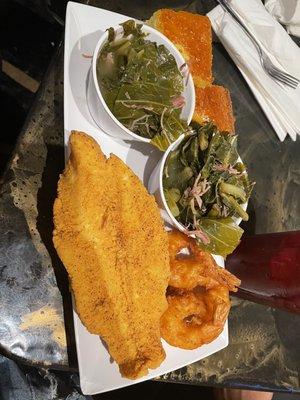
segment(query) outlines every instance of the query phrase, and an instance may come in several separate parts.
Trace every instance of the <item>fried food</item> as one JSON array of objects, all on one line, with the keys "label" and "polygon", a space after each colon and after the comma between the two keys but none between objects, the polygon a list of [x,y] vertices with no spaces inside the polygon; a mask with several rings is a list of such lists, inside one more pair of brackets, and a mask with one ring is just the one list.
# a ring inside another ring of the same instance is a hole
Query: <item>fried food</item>
[{"label": "fried food", "polygon": [[183,11],[176,11],[168,9],[160,9],[154,13],[148,22],[171,40],[182,54],[186,61],[193,78],[196,94],[196,105],[193,120],[201,124],[211,121],[222,131],[234,132],[234,119],[230,95],[229,91],[224,87],[216,85],[212,85],[213,80],[212,73],[212,38],[210,21],[208,17]]},{"label": "fried food", "polygon": [[[217,265],[213,257],[209,253],[204,251],[199,247],[194,239],[178,231],[171,231],[169,234],[169,248],[171,275],[170,277],[169,286],[186,290],[191,290],[198,286],[204,286],[207,288],[212,288],[219,285],[223,285],[231,291],[236,292],[237,288],[240,284],[240,280],[228,271],[225,269]],[[180,255],[183,249],[188,249],[189,255]]]},{"label": "fried food", "polygon": [[233,134],[235,130],[234,125],[235,119],[233,115],[232,105],[231,100],[230,94],[228,90],[221,86],[214,85],[203,88],[195,87],[196,99],[196,104],[194,113],[193,120],[201,124],[210,121],[214,123],[220,131],[227,131]]},{"label": "fried food", "polygon": [[196,87],[204,87],[212,84],[212,42],[211,25],[208,17],[183,11],[176,11],[168,9],[160,9],[153,14],[148,23],[161,32],[170,40],[171,40],[182,54],[188,65],[193,78],[194,83]]},{"label": "fried food", "polygon": [[107,160],[96,142],[85,133],[73,132],[70,138],[71,155],[64,172],[61,176],[58,185],[58,196],[54,205],[54,221],[55,227],[53,238],[55,247],[68,272],[75,297],[76,308],[82,322],[91,333],[99,335],[105,340],[111,355],[119,365],[121,374],[128,378],[135,379],[148,373],[148,369],[158,367],[166,356],[161,343],[159,324],[160,317],[167,307],[165,294],[169,278],[168,239],[154,198],[150,196],[140,181],[126,165],[117,157],[113,155]]},{"label": "fried food", "polygon": [[226,287],[219,285],[211,289],[206,289],[197,293],[189,292],[174,296],[168,296],[168,308],[161,318],[161,332],[162,336],[169,344],[173,346],[191,350],[200,347],[201,345],[209,343],[219,336],[222,331],[230,309],[229,291]]},{"label": "fried food", "polygon": [[240,280],[224,269],[218,266],[211,255],[201,250],[197,245],[195,240],[178,231],[171,231],[169,235],[169,247],[171,274],[167,294],[168,308],[163,315],[160,323],[162,336],[170,345],[186,349],[194,349],[217,338],[222,331],[230,309],[229,290],[236,291]]}]

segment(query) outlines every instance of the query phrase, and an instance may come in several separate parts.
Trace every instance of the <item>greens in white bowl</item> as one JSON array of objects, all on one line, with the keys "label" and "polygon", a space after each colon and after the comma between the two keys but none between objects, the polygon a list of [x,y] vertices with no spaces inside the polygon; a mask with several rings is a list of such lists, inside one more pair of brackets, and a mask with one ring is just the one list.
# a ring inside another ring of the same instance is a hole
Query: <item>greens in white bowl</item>
[{"label": "greens in white bowl", "polygon": [[238,225],[241,220],[248,220],[248,215],[246,211],[247,203],[254,184],[249,180],[245,166],[239,157],[237,150],[237,136],[226,132],[220,132],[212,123],[201,126],[193,123],[193,133],[187,135],[169,154],[164,163],[162,174],[163,194],[169,211],[186,233],[195,237],[199,245],[211,253],[225,256],[231,253],[239,243],[243,231]]},{"label": "greens in white bowl", "polygon": [[180,70],[181,66],[186,67],[185,63],[177,49],[165,38],[161,38],[161,43],[154,42],[151,34],[159,39],[162,35],[153,29],[129,19],[117,29],[109,28],[106,42],[101,48],[97,57],[96,66],[97,79],[101,94],[108,108],[115,118],[130,132],[141,138],[149,141],[163,151],[182,134],[189,130],[188,125],[192,117],[194,106],[194,90],[191,76],[184,76],[184,68]]}]

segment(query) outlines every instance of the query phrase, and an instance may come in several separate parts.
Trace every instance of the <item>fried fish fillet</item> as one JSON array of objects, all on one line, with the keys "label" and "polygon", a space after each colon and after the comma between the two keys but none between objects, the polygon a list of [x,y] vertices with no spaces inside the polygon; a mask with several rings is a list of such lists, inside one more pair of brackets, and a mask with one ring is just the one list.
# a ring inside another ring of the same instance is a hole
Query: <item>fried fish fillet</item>
[{"label": "fried fish fillet", "polygon": [[169,9],[160,9],[153,14],[148,23],[161,32],[170,40],[171,40],[182,54],[188,64],[196,87],[204,87],[212,83],[212,40],[211,25],[208,17],[201,15],[183,11],[176,11]]},{"label": "fried fish fillet", "polygon": [[216,125],[219,130],[234,133],[234,124],[235,120],[233,114],[231,99],[229,91],[225,88],[221,86],[216,85],[212,85],[204,88],[195,88],[196,94],[196,104],[194,113],[193,120],[201,124],[207,121],[212,121]]},{"label": "fried fish fillet", "polygon": [[85,133],[73,132],[70,138],[71,155],[64,172],[61,176],[58,185],[58,195],[54,205],[54,221],[55,227],[53,238],[55,247],[68,272],[75,297],[77,311],[83,323],[91,333],[100,335],[106,342],[111,355],[119,365],[122,376],[133,379],[146,375],[149,368],[157,368],[166,357],[161,342],[159,324],[160,317],[167,308],[167,303],[165,295],[170,273],[169,267],[168,240],[156,203],[133,172],[115,155],[107,159],[96,142]]}]

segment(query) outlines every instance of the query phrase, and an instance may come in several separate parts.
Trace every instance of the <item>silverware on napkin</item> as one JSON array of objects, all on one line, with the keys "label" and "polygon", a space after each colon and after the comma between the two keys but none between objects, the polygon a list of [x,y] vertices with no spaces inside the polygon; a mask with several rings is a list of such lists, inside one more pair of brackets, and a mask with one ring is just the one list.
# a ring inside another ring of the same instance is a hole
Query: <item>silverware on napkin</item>
[{"label": "silverware on napkin", "polygon": [[281,142],[289,135],[294,142],[300,134],[300,83],[295,88],[282,83],[265,71],[256,45],[246,30],[241,28],[241,24],[235,22],[231,14],[225,9],[226,5],[230,7],[255,39],[277,69],[281,71],[287,71],[299,81],[300,77],[300,49],[289,36],[285,29],[268,13],[261,0],[242,1],[238,0],[220,0],[224,6],[219,5],[207,14],[210,20],[214,31],[243,76],[275,131]]},{"label": "silverware on napkin", "polygon": [[240,18],[237,13],[233,10],[227,0],[217,0],[224,10],[229,13],[232,17],[239,25],[244,31],[252,41],[255,45],[259,54],[262,66],[264,68],[265,72],[269,74],[272,78],[294,89],[297,87],[300,81],[296,78],[289,74],[276,67],[262,48],[260,44],[255,37],[249,30],[242,20]]}]

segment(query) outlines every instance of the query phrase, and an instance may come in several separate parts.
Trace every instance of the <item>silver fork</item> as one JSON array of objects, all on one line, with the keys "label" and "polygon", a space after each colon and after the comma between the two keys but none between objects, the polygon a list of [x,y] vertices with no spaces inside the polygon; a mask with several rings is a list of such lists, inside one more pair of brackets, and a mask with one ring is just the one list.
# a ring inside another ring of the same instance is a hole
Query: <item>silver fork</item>
[{"label": "silver fork", "polygon": [[240,26],[252,41],[255,45],[258,51],[260,58],[262,66],[266,73],[270,75],[274,79],[296,90],[298,83],[299,85],[300,80],[285,72],[276,67],[262,48],[260,44],[248,29],[240,18],[232,8],[226,0],[217,0],[224,10],[227,11]]}]

